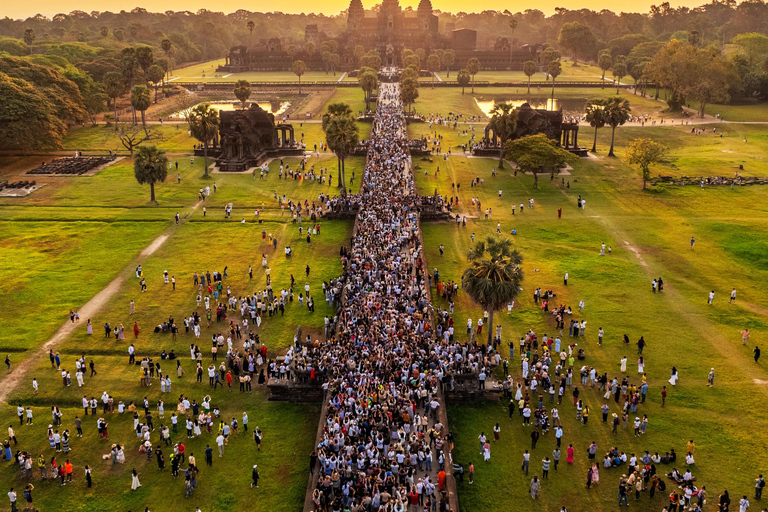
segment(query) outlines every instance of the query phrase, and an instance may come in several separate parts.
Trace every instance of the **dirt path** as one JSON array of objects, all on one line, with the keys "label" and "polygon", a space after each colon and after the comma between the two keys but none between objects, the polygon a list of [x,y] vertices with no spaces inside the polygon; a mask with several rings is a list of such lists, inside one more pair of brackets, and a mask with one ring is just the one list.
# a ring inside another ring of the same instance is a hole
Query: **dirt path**
[{"label": "dirt path", "polygon": [[[152,255],[169,239],[176,226],[172,225],[162,234],[157,237],[134,258],[106,287],[101,290],[80,308],[75,308],[83,318],[93,317],[116,295],[127,278],[133,275],[134,269],[143,259]],[[77,328],[82,325],[78,323],[65,322],[54,335],[28,357],[14,367],[12,372],[0,380],[0,402],[5,402],[12,391],[16,389],[32,368],[44,357],[61,343]],[[201,203],[197,202],[184,217],[199,207]]]}]

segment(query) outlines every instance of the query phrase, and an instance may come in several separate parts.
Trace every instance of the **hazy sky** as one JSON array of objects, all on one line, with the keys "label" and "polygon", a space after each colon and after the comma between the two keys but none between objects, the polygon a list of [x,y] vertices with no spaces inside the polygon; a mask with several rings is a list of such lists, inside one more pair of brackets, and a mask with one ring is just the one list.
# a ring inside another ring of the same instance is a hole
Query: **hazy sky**
[{"label": "hazy sky", "polygon": [[[194,11],[203,8],[229,13],[244,8],[254,11],[267,11],[278,10],[291,13],[310,12],[322,12],[328,14],[337,14],[349,5],[349,0],[293,0],[289,2],[270,3],[262,2],[244,3],[232,0],[129,0],[125,1],[109,0],[40,0],[33,2],[5,2],[0,11],[1,17],[24,18],[40,13],[47,16],[79,10],[90,12],[94,10],[119,12],[121,10],[130,10],[137,6],[146,8],[151,11],[180,10]],[[647,12],[651,4],[660,4],[664,0],[542,0],[511,3],[509,0],[479,0],[469,3],[458,0],[432,0],[434,8],[452,12],[466,11],[499,10],[509,9],[514,12],[532,8],[541,10],[548,14],[554,13],[554,7],[565,7],[571,9],[589,8],[594,10],[609,9],[615,12]],[[680,2],[669,2],[675,7],[682,5],[693,7],[706,3],[706,0],[689,0]],[[419,0],[401,0],[402,7],[417,6]],[[364,7],[369,8],[381,0],[363,0]]]}]

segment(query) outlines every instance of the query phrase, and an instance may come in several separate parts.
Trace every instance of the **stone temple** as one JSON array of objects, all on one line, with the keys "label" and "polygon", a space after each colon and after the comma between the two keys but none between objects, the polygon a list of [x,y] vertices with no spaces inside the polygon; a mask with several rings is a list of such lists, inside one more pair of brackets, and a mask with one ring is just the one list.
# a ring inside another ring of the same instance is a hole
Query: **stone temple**
[{"label": "stone temple", "polygon": [[[355,46],[360,45],[367,50],[377,50],[382,58],[384,65],[401,65],[400,58],[401,51],[406,48],[413,50],[421,48],[427,53],[437,49],[452,49],[456,55],[453,71],[463,68],[471,57],[478,58],[482,70],[522,70],[525,61],[535,60],[538,48],[530,45],[518,46],[510,43],[503,33],[490,48],[480,48],[477,44],[477,31],[470,29],[456,29],[448,23],[441,32],[430,0],[421,0],[415,11],[405,10],[400,6],[398,0],[384,0],[378,11],[366,10],[361,0],[352,0],[347,11],[347,30],[334,39],[338,43],[339,71],[352,71],[356,69]],[[291,38],[273,38],[260,40],[251,47],[242,45],[231,47],[224,66],[219,67],[219,72],[272,71],[290,71],[294,60],[303,60],[309,70],[325,70],[326,66],[318,50],[309,54],[307,44],[313,41],[315,48],[330,38],[318,31],[317,25],[306,25],[304,41],[296,41]]]}]

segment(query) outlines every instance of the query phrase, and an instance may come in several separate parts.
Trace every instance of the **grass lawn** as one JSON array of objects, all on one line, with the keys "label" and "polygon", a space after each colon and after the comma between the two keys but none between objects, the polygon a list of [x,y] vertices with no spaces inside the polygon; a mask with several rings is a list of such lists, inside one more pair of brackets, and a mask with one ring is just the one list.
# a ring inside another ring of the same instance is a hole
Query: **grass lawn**
[{"label": "grass lawn", "polygon": [[[127,151],[121,143],[118,136],[113,127],[103,126],[88,126],[81,128],[75,128],[70,130],[62,142],[63,150],[80,150],[84,151],[106,153],[110,150],[127,155]],[[175,123],[164,125],[151,124],[151,128],[158,138],[147,142],[155,145],[159,148],[171,152],[190,152],[197,141],[190,135],[186,123]]]},{"label": "grass lawn", "polygon": [[[494,319],[502,328],[502,354],[528,330],[555,336],[554,320],[533,303],[532,292],[537,287],[557,293],[553,303],[573,306],[575,319],[588,319],[587,335],[575,341],[586,350],[586,364],[611,377],[620,376],[619,360],[627,356],[629,382],[638,383],[636,347],[621,345],[625,332],[634,343],[642,334],[649,343],[644,354],[650,391],[637,413],[649,415],[649,432],[639,439],[623,428],[614,436],[601,420],[602,393],[586,388],[580,395],[593,411],[588,426],[577,423],[568,389],[560,411],[565,429],[564,448],[572,442],[576,450],[575,464],[562,463],[543,484],[539,500],[528,504],[528,484],[554,446],[553,433],[544,434],[533,452],[529,477],[519,470],[523,450],[530,449],[530,431],[517,416],[510,420],[506,403],[449,403],[449,419],[455,442],[454,461],[476,467],[475,484],[459,483],[461,510],[503,512],[513,503],[531,510],[612,511],[620,469],[601,470],[600,486],[585,490],[587,445],[598,442],[598,460],[612,445],[630,454],[675,449],[682,458],[688,438],[697,441],[696,463],[691,469],[712,500],[726,487],[734,498],[750,491],[768,453],[768,411],[758,405],[768,399],[768,370],[751,360],[754,344],[765,349],[768,303],[763,284],[768,280],[768,208],[763,187],[654,187],[642,192],[640,171],[626,163],[625,146],[635,137],[648,136],[670,147],[668,163],[652,168],[652,174],[731,175],[741,163],[745,175],[767,176],[768,129],[758,125],[702,125],[706,133],[694,136],[686,125],[622,126],[616,132],[616,158],[606,158],[610,129],[599,130],[597,158],[576,161],[567,175],[539,178],[539,189],[533,189],[533,177],[498,167],[495,158],[469,158],[455,149],[471,138],[451,128],[416,123],[409,126],[409,136],[432,138],[453,155],[414,158],[414,175],[419,193],[459,196],[456,211],[468,219],[465,228],[452,222],[423,223],[426,262],[446,280],[460,280],[470,246],[501,230],[523,254],[524,285],[513,312],[498,311]],[[295,297],[282,316],[267,317],[256,330],[273,358],[291,344],[298,324],[314,338],[321,338],[324,316],[335,313],[324,299],[320,286],[340,274],[339,247],[351,239],[352,222],[320,221],[320,233],[309,242],[278,205],[276,195],[311,204],[322,193],[336,194],[337,162],[331,152],[309,157],[307,165],[327,169],[335,182],[277,179],[278,162],[271,162],[269,176],[216,173],[204,179],[203,158],[190,159],[187,131],[164,125],[170,160],[179,164],[156,189],[159,206],[148,204],[149,189],[135,183],[131,160],[123,160],[90,177],[40,177],[43,188],[24,198],[0,198],[0,244],[7,263],[0,272],[5,292],[0,297],[0,349],[10,353],[15,365],[32,355],[66,319],[68,310],[86,301],[118,274],[129,277],[92,319],[94,335],[86,334],[86,317],[57,349],[64,368],[73,371],[76,356],[93,360],[99,375],[86,379],[85,388],[65,387],[45,356],[39,358],[0,411],[0,419],[14,424],[16,404],[34,406],[35,425],[17,428],[18,449],[63,458],[48,447],[45,432],[54,403],[64,410],[64,427],[72,431],[82,395],[99,397],[105,391],[126,403],[149,399],[153,412],[159,399],[166,401],[166,417],[153,423],[167,423],[180,394],[199,401],[209,393],[227,421],[248,411],[250,427],[260,426],[266,437],[259,453],[249,435],[233,437],[221,460],[214,449],[213,471],[205,466],[203,451],[216,434],[188,440],[182,427],[177,435],[198,458],[199,486],[186,508],[279,511],[297,510],[304,498],[307,460],[317,427],[319,406],[266,402],[266,391],[256,386],[252,394],[209,389],[208,382],[196,383],[188,346],[199,345],[205,366],[211,361],[209,340],[240,315],[204,326],[199,340],[183,330],[183,316],[205,308],[197,303],[192,273],[228,269],[224,284],[236,297],[264,289],[267,282],[260,255],[266,254],[275,291],[289,287],[293,275]],[[34,478],[37,508],[88,511],[113,508],[169,510],[183,500],[183,479],[175,480],[140,454],[130,415],[109,414],[110,441],[96,439],[94,420],[84,417],[85,437],[71,439],[75,482],[64,487]],[[511,99],[524,93],[489,87],[462,95],[460,89],[420,87],[419,112],[482,114],[474,98]],[[162,396],[157,380],[150,389],[139,385],[137,368],[127,365],[127,346],[134,342],[139,358],[174,349],[186,374],[178,379],[171,361],[161,361],[163,372],[172,372],[173,392]],[[114,137],[102,127],[73,130],[65,142],[68,149],[101,150],[113,147]],[[457,338],[464,341],[466,320],[482,318],[482,310],[460,291],[454,300]],[[149,291],[142,293],[132,272],[139,251],[164,231],[170,237],[153,255],[141,259]],[[1,159],[0,178],[16,180],[41,157]],[[501,424],[501,440],[493,445],[490,463],[481,461],[476,436]],[[348,102],[355,112],[364,108],[360,89],[337,89],[330,102]],[[556,99],[580,101],[613,89],[556,89]],[[304,123],[295,132],[310,148],[324,138],[319,123]],[[364,159],[347,159],[347,188],[359,188]],[[126,444],[126,465],[116,466],[102,457],[112,443]],[[182,329],[175,339],[152,329],[171,315]],[[104,339],[103,323],[125,326],[126,340]],[[4,465],[0,475],[19,491],[24,485],[13,465]],[[651,111],[660,104],[625,93],[637,112]],[[661,509],[666,499],[658,496],[651,505],[645,492],[633,510]],[[315,313],[297,303],[306,282],[315,301]],[[248,487],[251,466],[258,463],[262,479],[258,491]],[[664,293],[651,294],[650,280],[660,276],[666,281]],[[138,469],[143,488],[130,492],[130,470]],[[93,466],[94,488],[84,487],[83,465]],[[198,206],[197,192],[216,183],[216,191]],[[674,389],[666,383],[673,364],[681,379]],[[718,371],[714,389],[705,385],[710,366]],[[177,279],[176,291],[162,281],[164,269]],[[566,66],[573,75],[588,76],[595,69]],[[740,331],[746,327],[753,333],[748,347],[742,347]],[[521,375],[517,353],[509,370],[517,382]],[[583,128],[581,145],[591,145],[593,131]],[[733,448],[749,445],[750,457],[737,457]],[[660,407],[660,388],[670,387],[666,407]],[[605,343],[597,347],[597,328],[605,328]],[[435,306],[445,308],[448,303],[433,290]],[[601,242],[612,248],[610,256],[598,256]],[[736,305],[727,302],[732,287],[739,291]],[[714,306],[705,304],[709,290],[717,292]],[[223,207],[232,202],[232,219],[224,219]],[[41,393],[33,395],[31,377],[37,377]],[[575,208],[578,195],[586,200],[587,209]],[[291,260],[283,255],[288,243],[295,250]],[[142,328],[137,340],[131,331],[134,321]],[[178,227],[172,221],[177,210],[184,220]],[[361,138],[367,137],[371,126],[361,124]],[[510,204],[527,206],[512,216]],[[129,301],[135,301],[136,313],[129,315]],[[269,242],[269,234],[279,241],[275,250]],[[296,169],[298,158],[283,162]],[[484,183],[470,187],[476,176]]]},{"label": "grass lawn", "polygon": [[[568,81],[600,81],[602,76],[602,71],[599,67],[583,64],[574,67],[570,61],[565,61],[563,65],[562,71],[557,80]],[[477,82],[485,81],[488,82],[528,82],[528,77],[520,70],[518,71],[481,71],[476,74],[474,78]],[[451,70],[450,78],[446,70],[442,71],[438,74],[444,81],[456,81],[457,70],[462,66],[455,65],[456,69]],[[543,82],[548,78],[544,72],[539,72],[531,77],[531,82]],[[610,71],[606,75],[606,80],[613,80]]]},{"label": "grass lawn", "polygon": [[[696,465],[691,468],[700,485],[706,485],[711,499],[727,487],[733,495],[750,494],[767,450],[761,432],[768,423],[766,412],[755,404],[766,396],[767,371],[751,359],[754,344],[764,346],[768,300],[758,284],[768,277],[763,256],[768,225],[768,210],[760,204],[761,188],[657,188],[642,193],[637,173],[619,160],[579,161],[570,175],[552,181],[542,176],[538,190],[532,190],[533,177],[501,171],[495,179],[490,176],[495,160],[454,157],[444,160],[414,162],[431,172],[416,171],[417,186],[422,193],[452,194],[451,182],[461,182],[459,210],[467,217],[467,227],[457,227],[454,222],[423,225],[426,255],[429,268],[438,268],[442,279],[459,281],[473,232],[477,241],[496,234],[496,222],[524,256],[525,283],[512,315],[500,311],[494,318],[502,325],[502,355],[508,356],[507,342],[516,342],[529,328],[540,334],[555,335],[554,320],[535,306],[531,297],[534,288],[552,289],[558,296],[551,302],[573,306],[575,319],[588,319],[587,335],[575,341],[587,352],[586,364],[611,377],[619,375],[619,358],[627,355],[629,382],[638,383],[636,346],[624,347],[620,337],[626,332],[634,344],[641,334],[650,342],[644,354],[650,387],[648,402],[637,411],[649,417],[649,432],[639,440],[620,428],[616,437],[601,420],[602,393],[588,389],[581,396],[593,411],[588,427],[577,423],[569,389],[560,409],[565,431],[562,463],[557,473],[551,470],[537,503],[528,504],[527,490],[533,473],[541,477],[541,459],[555,448],[552,432],[543,436],[533,454],[528,478],[519,470],[524,448],[530,449],[530,428],[522,428],[518,416],[509,421],[506,402],[449,405],[449,420],[457,443],[453,459],[465,465],[476,464],[475,484],[459,484],[461,507],[466,510],[508,510],[510,502],[498,491],[501,484],[532,510],[611,510],[619,476],[627,469],[602,471],[600,485],[590,490],[583,488],[587,470],[585,451],[591,440],[597,441],[599,461],[612,445],[630,454],[675,449],[682,456],[688,438],[697,441]],[[460,292],[455,301],[454,319],[460,339],[464,339],[467,318],[482,318],[482,310]],[[481,430],[489,435],[495,422],[502,426],[501,442],[493,444],[491,462],[483,463],[477,442]],[[672,150],[671,157],[676,163],[698,152],[694,141],[671,133],[668,139],[680,138],[682,144]],[[733,456],[732,447],[749,439],[757,456],[747,460]],[[635,509],[661,508],[665,499],[657,497],[651,507],[645,492]],[[671,366],[676,365],[682,379],[674,389],[666,383]],[[661,294],[651,294],[650,280],[662,275],[666,290]],[[742,347],[739,332],[746,326],[753,332],[752,346]],[[565,464],[565,448],[571,442],[576,449],[576,463]],[[663,383],[671,389],[666,407],[661,409],[659,393]],[[716,388],[705,387],[710,366],[717,369]],[[509,203],[526,203],[525,213],[512,216]],[[728,305],[727,296],[733,286],[740,293],[737,305]],[[519,355],[515,355],[510,374],[520,380]],[[709,289],[717,290],[715,306],[705,305]],[[602,326],[606,332],[603,347],[597,347],[597,329]],[[611,256],[597,255],[602,242],[613,248]],[[476,176],[484,177],[484,184],[471,189],[469,181]],[[588,200],[584,211],[575,207],[578,194]],[[471,206],[472,196],[481,199],[481,212]],[[687,247],[692,234],[698,241],[694,252]],[[562,276],[567,270],[571,276],[567,287],[563,286]],[[493,209],[492,219],[484,220],[483,209]],[[585,313],[577,313],[579,300],[586,301]],[[435,298],[435,306],[447,307],[445,299]],[[536,199],[533,211],[526,206],[529,197]],[[758,428],[744,431],[745,420]],[[445,256],[439,257],[438,245],[445,245]],[[440,164],[440,177],[434,178],[434,169]],[[659,466],[659,473],[671,471],[671,467]],[[557,219],[557,208],[562,208],[563,219]],[[611,401],[610,412],[621,412]]]},{"label": "grass lawn", "polygon": [[[223,390],[211,391],[212,404],[221,407],[221,420],[230,421],[233,416],[241,421],[243,411],[249,415],[249,430],[246,434],[241,427],[239,435],[231,437],[220,459],[215,444],[216,431],[196,439],[187,439],[183,426],[170,439],[185,443],[187,455],[194,452],[199,469],[197,489],[189,500],[184,499],[184,473],[175,480],[170,473],[171,446],[161,446],[167,466],[159,471],[155,457],[150,462],[139,451],[139,443],[133,429],[132,414],[108,414],[110,440],[98,439],[95,418],[82,416],[82,408],[63,407],[63,429],[68,428],[72,434],[69,454],[57,453],[48,446],[46,428],[51,419],[48,401],[62,403],[57,395],[61,387],[61,378],[50,381],[60,387],[45,389],[34,399],[42,405],[33,408],[35,417],[33,426],[15,427],[19,443],[13,450],[25,450],[36,455],[43,454],[48,463],[54,455],[61,465],[69,458],[74,466],[74,482],[61,487],[58,480],[40,480],[37,471],[33,480],[36,509],[41,510],[60,508],[76,511],[114,510],[117,502],[121,510],[142,510],[146,508],[169,511],[183,502],[186,507],[200,506],[203,510],[232,508],[265,511],[294,511],[303,503],[307,475],[306,468],[314,437],[306,434],[317,428],[319,407],[313,404],[267,403],[263,390],[256,390],[250,394],[227,393]],[[170,414],[175,410],[175,395],[165,394],[166,412],[164,420],[159,418],[155,406],[161,395],[157,381],[148,391],[131,382],[110,381],[101,374],[87,381],[84,392],[98,397],[107,387],[116,399],[140,401],[146,394],[152,403],[155,427],[169,423]],[[195,385],[193,377],[188,376],[173,383],[175,393],[182,393],[199,401],[209,392],[207,385]],[[8,487],[14,486],[20,496],[26,482],[18,477],[17,466],[5,463],[0,472]],[[111,459],[103,460],[101,455],[108,454],[113,442],[125,447],[126,463],[114,465]],[[261,477],[258,490],[249,488],[252,464],[258,464]],[[265,433],[261,451],[257,450],[250,431],[257,426]],[[137,468],[142,486],[138,491],[131,491],[131,470]],[[74,418],[78,414],[83,420],[84,438],[75,437]],[[206,466],[204,452],[207,444],[214,448],[213,467]],[[3,416],[7,424],[16,421],[15,408],[5,408]],[[92,468],[93,488],[87,488],[84,473],[86,463]],[[104,363],[102,371],[116,372],[117,365],[128,367],[121,358],[114,368]],[[160,444],[157,431],[152,436],[153,443]],[[48,368],[48,374],[58,374]]]},{"label": "grass lawn", "polygon": [[[415,109],[422,114],[447,114],[451,112],[462,114],[466,116],[485,116],[493,106],[493,102],[511,101],[516,102],[528,101],[536,108],[541,108],[551,103],[551,85],[532,86],[530,95],[525,88],[476,87],[474,96],[471,92],[471,87],[467,87],[463,96],[460,88],[430,88],[424,84],[419,90],[419,98],[415,104]],[[555,108],[562,108],[566,114],[582,114],[584,106],[589,99],[615,96],[615,89],[609,87],[603,88],[559,88],[555,87]],[[660,111],[667,107],[664,103],[632,94],[627,91],[621,91],[621,96],[628,99],[634,115],[648,114],[657,117],[674,117]]]},{"label": "grass lawn", "polygon": [[[254,82],[299,82],[297,77],[292,71],[248,72],[234,73],[216,72],[217,67],[225,64],[225,59],[220,59],[173,70],[171,85],[175,81],[183,82],[187,81],[202,82],[231,82],[239,80],[246,80]],[[336,81],[341,78],[342,72],[337,72],[335,76],[331,73],[326,73],[322,71],[307,71],[301,78],[302,82],[325,81]]]},{"label": "grass lawn", "polygon": [[5,263],[0,270],[0,278],[4,284],[4,293],[0,294],[0,309],[5,312],[2,320],[8,335],[0,337],[0,350],[13,351],[37,347],[50,337],[68,317],[68,311],[86,302],[115,276],[117,272],[167,226],[167,222],[94,222],[86,220],[75,221],[35,221],[0,221],[0,243]]}]

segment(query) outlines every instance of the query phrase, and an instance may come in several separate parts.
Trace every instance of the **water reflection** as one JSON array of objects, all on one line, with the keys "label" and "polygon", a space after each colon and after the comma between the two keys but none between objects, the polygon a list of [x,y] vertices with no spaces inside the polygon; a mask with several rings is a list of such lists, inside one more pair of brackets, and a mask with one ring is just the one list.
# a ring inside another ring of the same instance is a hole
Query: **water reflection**
[{"label": "water reflection", "polygon": [[[277,115],[281,114],[287,110],[291,103],[287,101],[259,101],[255,102],[248,102],[248,105],[255,103],[259,105],[264,110],[270,113]],[[203,103],[209,103],[214,110],[221,111],[232,111],[242,109],[242,103],[238,101],[220,101],[200,102]],[[178,119],[183,118],[183,111],[178,111],[168,116],[172,119]]]},{"label": "water reflection", "polygon": [[534,109],[544,109],[552,111],[562,109],[565,115],[583,115],[587,99],[572,98],[564,99],[537,97],[527,99],[523,98],[519,99],[495,99],[491,100],[483,99],[475,99],[477,106],[490,118],[491,112],[496,104],[502,103],[511,105],[517,108],[527,102]]}]

